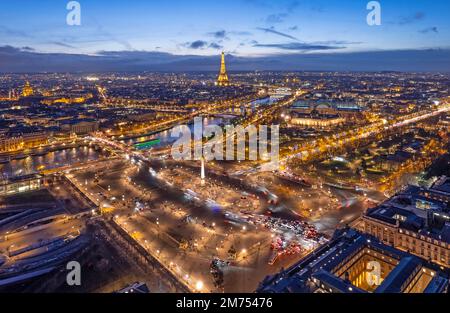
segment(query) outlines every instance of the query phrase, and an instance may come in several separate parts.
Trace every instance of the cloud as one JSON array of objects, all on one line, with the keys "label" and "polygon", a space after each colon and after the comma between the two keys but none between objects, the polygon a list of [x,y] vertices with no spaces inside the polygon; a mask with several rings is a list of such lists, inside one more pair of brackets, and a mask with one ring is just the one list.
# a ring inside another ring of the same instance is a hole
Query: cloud
[{"label": "cloud", "polygon": [[237,31],[233,30],[231,31],[221,30],[217,30],[219,31],[211,32],[207,33],[208,36],[211,36],[220,41],[225,40],[229,40],[230,38],[230,36],[250,36],[253,34],[247,31]]},{"label": "cloud", "polygon": [[268,15],[265,20],[265,23],[270,25],[283,23],[300,5],[300,1],[292,1],[282,5],[281,12]]},{"label": "cloud", "polygon": [[438,27],[434,26],[435,27],[430,27],[420,30],[419,29],[419,33],[427,34],[428,33],[439,33]]},{"label": "cloud", "polygon": [[251,36],[252,34],[251,32],[245,31],[229,31],[231,32],[227,32],[230,34],[240,36]]},{"label": "cloud", "polygon": [[22,49],[14,47],[8,45],[0,47],[0,54],[16,54],[21,52],[22,50]]},{"label": "cloud", "polygon": [[287,43],[265,44],[260,44],[258,43],[254,45],[254,47],[263,48],[271,48],[284,50],[295,51],[318,51],[329,50],[342,49],[346,47],[337,46],[325,45],[306,43]]},{"label": "cloud", "polygon": [[361,44],[364,42],[359,42],[340,40],[330,40],[326,41],[319,41],[313,42],[313,44],[320,45],[356,45]]},{"label": "cloud", "polygon": [[32,48],[27,46],[20,48],[15,47],[8,45],[4,45],[6,46],[0,46],[0,54],[18,54],[26,52],[33,52],[36,51]]},{"label": "cloud", "polygon": [[219,39],[223,39],[227,38],[227,32],[224,30],[221,30],[219,31],[214,32],[208,34],[212,36],[215,38]]},{"label": "cloud", "polygon": [[[217,71],[218,61],[218,53],[212,56],[178,55],[163,52],[147,51],[105,51],[92,55],[30,52],[23,49],[9,46],[0,47],[0,72],[28,73],[33,72],[110,72],[119,71],[123,72],[144,71],[175,71],[179,72],[202,71]],[[419,72],[450,72],[450,49],[428,49],[426,50],[403,50],[368,52],[338,53],[331,50],[318,53],[301,51],[289,54],[277,53],[267,56],[237,57],[229,54],[228,61],[235,71],[273,70],[324,71],[396,71]]]},{"label": "cloud", "polygon": [[245,3],[261,8],[273,8],[273,2],[265,0],[244,0]]},{"label": "cloud", "polygon": [[74,45],[90,43],[107,42],[113,41],[127,50],[135,50],[132,46],[128,41],[113,34],[107,31],[99,24],[94,20],[96,27],[96,33],[80,38],[72,36],[58,36],[54,37],[52,41],[46,41],[33,35],[23,31],[15,29],[12,29],[3,25],[0,25],[0,35],[5,35],[3,36],[31,39],[36,43],[49,44],[71,49],[75,49],[78,48]]},{"label": "cloud", "polygon": [[62,42],[54,41],[48,43],[50,43],[50,44],[66,48],[75,49],[76,49],[76,47],[72,45]]},{"label": "cloud", "polygon": [[397,24],[401,25],[405,25],[410,24],[423,20],[425,17],[425,13],[419,11],[412,15],[408,16],[401,17]]},{"label": "cloud", "polygon": [[292,26],[288,28],[290,31],[296,31],[300,28],[296,25]]},{"label": "cloud", "polygon": [[258,0],[246,0],[245,2],[252,5],[256,6],[260,8],[269,9],[273,12],[265,17],[261,21],[267,25],[280,24],[285,22],[294,12],[300,5],[300,1],[296,0],[290,1],[280,1]]},{"label": "cloud", "polygon": [[19,48],[8,45],[4,45],[6,46],[0,46],[0,54],[5,54],[16,55],[28,53],[34,53],[35,51],[35,49],[31,47],[27,46]]},{"label": "cloud", "polygon": [[273,34],[290,39],[297,41],[299,40],[295,37],[285,33],[275,30],[275,28],[273,27],[269,28],[265,28],[259,27],[257,29],[266,32],[264,33],[269,33]]},{"label": "cloud", "polygon": [[269,24],[276,24],[284,22],[285,19],[289,16],[288,13],[280,13],[276,14],[271,14],[266,17],[266,23]]},{"label": "cloud", "polygon": [[296,0],[288,1],[289,2],[284,1],[264,0],[244,0],[245,3],[255,6],[259,8],[268,8],[274,10],[279,10],[284,12],[291,13],[297,8],[300,6],[300,1]]},{"label": "cloud", "polygon": [[209,44],[205,41],[199,40],[189,43],[187,43],[186,47],[193,49],[200,49],[204,48]]},{"label": "cloud", "polygon": [[223,46],[217,43],[212,42],[212,43],[209,44],[209,48],[215,49],[218,50],[223,49]]},{"label": "cloud", "polygon": [[341,40],[331,40],[327,41],[307,42],[276,43],[269,44],[259,43],[255,41],[252,43],[253,47],[264,48],[271,48],[284,50],[295,51],[316,51],[333,50],[344,49],[348,45],[354,45],[363,43],[361,42],[356,42]]},{"label": "cloud", "polygon": [[135,50],[132,46],[127,40],[120,38],[117,36],[105,30],[103,26],[95,19],[93,19],[94,24],[97,26],[97,33],[100,37],[100,41],[102,41],[105,39],[116,42],[117,44],[121,45],[127,50]]},{"label": "cloud", "polygon": [[3,25],[0,25],[0,33],[6,36],[16,37],[27,38],[32,38],[32,36],[25,32],[20,30],[12,29]]},{"label": "cloud", "polygon": [[292,1],[287,4],[287,8],[286,8],[288,13],[292,13],[294,11],[300,6],[300,2],[298,1]]},{"label": "cloud", "polygon": [[196,40],[196,41],[184,43],[182,46],[186,47],[190,49],[194,49],[194,50],[210,48],[213,49],[221,49],[224,47],[218,43],[214,42],[209,42],[202,40]]},{"label": "cloud", "polygon": [[315,5],[316,6],[312,6],[311,9],[310,7],[311,11],[319,13],[324,13],[326,11],[324,7],[323,6],[319,6]]},{"label": "cloud", "polygon": [[134,50],[133,46],[126,40],[119,38],[114,35],[110,33],[104,32],[105,37],[113,41],[114,41],[120,45],[122,45],[125,49],[130,50]]}]

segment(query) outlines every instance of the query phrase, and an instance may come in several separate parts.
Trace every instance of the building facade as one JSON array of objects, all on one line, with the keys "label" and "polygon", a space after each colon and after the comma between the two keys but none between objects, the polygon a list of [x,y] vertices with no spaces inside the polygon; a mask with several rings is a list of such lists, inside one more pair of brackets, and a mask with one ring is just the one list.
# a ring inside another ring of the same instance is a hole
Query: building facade
[{"label": "building facade", "polygon": [[79,135],[84,135],[95,132],[99,129],[99,124],[96,120],[90,119],[77,119],[75,120],[70,120],[66,122],[61,125],[61,129],[64,131]]},{"label": "building facade", "polygon": [[368,210],[362,217],[362,231],[376,237],[384,243],[422,258],[445,268],[450,268],[450,214],[449,210],[450,196],[450,178],[443,177],[428,189],[412,187],[401,193],[379,206]]},{"label": "building facade", "polygon": [[3,180],[0,180],[0,195],[5,196],[12,195],[35,190],[39,190],[42,186],[43,178],[42,176],[35,174],[30,175],[11,178]]},{"label": "building facade", "polygon": [[11,152],[18,151],[24,149],[34,148],[48,143],[48,134],[44,132],[33,132],[29,133],[12,133],[4,135],[0,135],[0,152]]},{"label": "building facade", "polygon": [[448,289],[448,273],[442,270],[434,264],[408,253],[385,244],[373,236],[346,227],[346,229],[338,230],[329,242],[286,270],[272,276],[268,276],[258,287],[257,292],[262,293],[446,293]]}]

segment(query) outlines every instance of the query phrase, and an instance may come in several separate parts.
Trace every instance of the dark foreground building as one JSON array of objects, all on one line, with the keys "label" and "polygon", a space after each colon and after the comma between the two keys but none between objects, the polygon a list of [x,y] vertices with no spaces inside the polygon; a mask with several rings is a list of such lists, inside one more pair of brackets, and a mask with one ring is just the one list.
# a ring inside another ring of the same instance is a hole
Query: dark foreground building
[{"label": "dark foreground building", "polygon": [[429,188],[423,188],[411,186],[380,205],[367,211],[362,218],[363,226],[361,231],[374,236],[386,244],[429,261],[443,268],[450,269],[450,177],[441,177]]},{"label": "dark foreground building", "polygon": [[447,292],[449,282],[447,273],[438,266],[411,254],[384,244],[375,237],[348,228],[337,231],[331,241],[290,268],[273,276],[267,277],[258,288],[257,292],[268,293],[364,293],[368,292],[379,293],[443,293]]}]

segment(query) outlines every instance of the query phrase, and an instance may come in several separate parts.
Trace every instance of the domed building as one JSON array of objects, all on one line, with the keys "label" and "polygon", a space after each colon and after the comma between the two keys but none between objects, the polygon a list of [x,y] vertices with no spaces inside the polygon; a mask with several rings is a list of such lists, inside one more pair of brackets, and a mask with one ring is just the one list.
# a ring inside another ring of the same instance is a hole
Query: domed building
[{"label": "domed building", "polygon": [[25,97],[29,97],[34,95],[34,91],[29,82],[30,81],[26,81],[25,85],[22,90],[22,96]]},{"label": "domed building", "polygon": [[355,118],[359,115],[361,111],[359,107],[354,105],[335,104],[330,102],[299,101],[298,101],[288,110],[287,114],[290,118],[290,124],[294,126],[302,126],[310,128],[328,129],[345,124],[350,119]]}]

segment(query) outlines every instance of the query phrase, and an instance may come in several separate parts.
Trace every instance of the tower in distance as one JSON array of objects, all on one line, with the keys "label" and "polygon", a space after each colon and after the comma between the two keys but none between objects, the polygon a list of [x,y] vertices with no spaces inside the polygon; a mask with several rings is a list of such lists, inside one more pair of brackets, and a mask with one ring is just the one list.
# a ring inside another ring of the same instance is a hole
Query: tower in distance
[{"label": "tower in distance", "polygon": [[220,72],[218,77],[217,84],[219,86],[229,86],[230,84],[228,77],[228,75],[226,69],[225,58],[225,54],[226,53],[222,52],[221,59],[221,63]]}]

